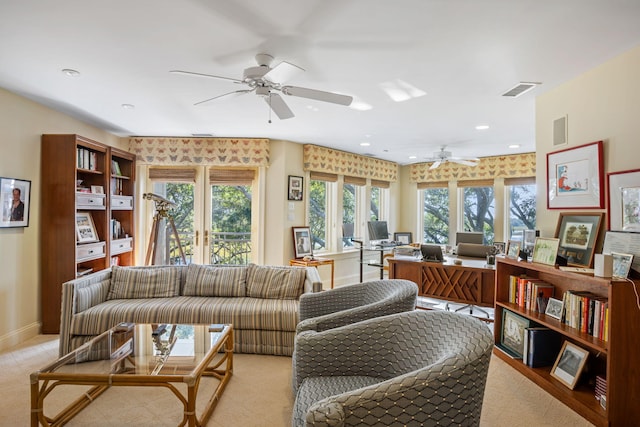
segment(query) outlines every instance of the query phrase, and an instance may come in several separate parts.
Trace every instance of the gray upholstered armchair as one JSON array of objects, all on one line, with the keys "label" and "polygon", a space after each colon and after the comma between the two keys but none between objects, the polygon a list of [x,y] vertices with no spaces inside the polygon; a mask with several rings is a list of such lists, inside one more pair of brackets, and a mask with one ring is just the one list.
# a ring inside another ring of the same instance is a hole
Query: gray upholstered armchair
[{"label": "gray upholstered armchair", "polygon": [[398,279],[372,281],[339,287],[324,292],[303,294],[300,299],[299,312],[299,322],[297,326],[297,333],[310,330],[318,332],[372,318],[415,309],[418,290],[417,285],[411,281]]},{"label": "gray upholstered armchair", "polygon": [[292,418],[292,426],[433,426],[437,425],[474,426],[479,425],[485,386],[493,343],[493,336],[486,324],[472,317],[450,312],[416,310],[372,319],[338,328],[316,333],[312,332],[297,336],[295,374],[299,382]]}]

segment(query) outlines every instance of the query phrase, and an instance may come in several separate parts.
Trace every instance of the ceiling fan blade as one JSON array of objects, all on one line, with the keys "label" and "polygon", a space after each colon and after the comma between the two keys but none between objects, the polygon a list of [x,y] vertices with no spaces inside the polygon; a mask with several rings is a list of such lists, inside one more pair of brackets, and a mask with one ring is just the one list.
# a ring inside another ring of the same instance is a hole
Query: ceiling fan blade
[{"label": "ceiling fan blade", "polygon": [[352,96],[343,95],[330,92],[321,91],[313,89],[291,86],[282,86],[282,92],[288,95],[307,98],[341,105],[349,106],[353,100]]},{"label": "ceiling fan blade", "polygon": [[180,70],[171,70],[170,73],[174,74],[178,74],[192,76],[210,78],[220,79],[234,81],[232,82],[239,83],[244,83],[243,81],[238,79],[220,76],[192,72]]},{"label": "ceiling fan blade", "polygon": [[429,168],[430,170],[435,169],[440,166],[441,162],[442,163],[441,161],[437,161],[433,163]]},{"label": "ceiling fan blade", "polygon": [[449,161],[460,164],[468,166],[477,166],[477,163],[475,163],[471,161],[458,159],[450,158]]},{"label": "ceiling fan blade", "polygon": [[453,156],[455,157],[449,157],[449,160],[459,160],[475,162],[480,161],[480,159],[479,158],[465,157],[457,157]]},{"label": "ceiling fan blade", "polygon": [[306,70],[293,64],[283,61],[273,68],[263,76],[263,79],[267,80],[272,83],[283,83],[289,80],[296,75]]},{"label": "ceiling fan blade", "polygon": [[293,112],[289,108],[283,99],[279,94],[272,93],[267,97],[263,97],[272,110],[281,120],[288,119],[294,117]]},{"label": "ceiling fan blade", "polygon": [[224,94],[195,103],[194,105],[199,106],[205,105],[212,102],[213,101],[218,101],[223,99],[227,99],[234,98],[241,95],[251,92],[253,92],[253,89],[250,89],[246,90],[241,90],[228,93]]}]

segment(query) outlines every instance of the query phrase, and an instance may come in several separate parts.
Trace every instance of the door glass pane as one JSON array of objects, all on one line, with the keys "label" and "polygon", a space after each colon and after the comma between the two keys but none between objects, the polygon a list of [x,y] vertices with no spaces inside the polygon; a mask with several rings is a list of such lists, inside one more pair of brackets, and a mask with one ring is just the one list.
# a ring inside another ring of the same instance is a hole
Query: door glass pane
[{"label": "door glass pane", "polygon": [[251,185],[211,185],[211,235],[209,241],[210,258],[209,263],[214,264],[247,265],[251,260],[251,212],[252,200]]},{"label": "door glass pane", "polygon": [[320,251],[326,249],[327,211],[327,190],[328,184],[324,181],[311,180],[310,183],[309,206],[309,223],[313,240],[313,251]]},{"label": "door glass pane", "polygon": [[463,189],[464,199],[463,208],[464,206],[463,219],[463,231],[469,231],[484,232],[484,244],[493,244],[494,238],[494,191],[493,187],[468,187]]},{"label": "door glass pane", "polygon": [[422,202],[423,208],[422,222],[423,238],[423,243],[445,244],[449,243],[448,235],[449,233],[449,192],[448,188],[428,188],[423,191],[423,198]]},{"label": "door glass pane", "polygon": [[[194,250],[194,196],[195,186],[191,183],[178,183],[153,181],[153,192],[175,203],[174,207],[170,208],[167,212],[169,216],[174,222],[177,232],[177,236],[182,247],[186,260],[187,264],[193,262]],[[158,235],[156,241],[156,261],[152,263],[156,265],[163,264],[183,264],[175,234],[171,232],[171,228],[169,218],[166,218],[163,225],[158,228]]]}]

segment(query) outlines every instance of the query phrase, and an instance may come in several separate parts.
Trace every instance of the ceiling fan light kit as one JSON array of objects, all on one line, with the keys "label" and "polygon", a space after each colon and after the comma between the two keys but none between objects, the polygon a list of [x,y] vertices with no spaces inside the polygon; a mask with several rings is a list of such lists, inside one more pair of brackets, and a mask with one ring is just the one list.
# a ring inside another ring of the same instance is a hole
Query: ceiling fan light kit
[{"label": "ceiling fan light kit", "polygon": [[443,163],[451,162],[471,167],[475,167],[480,160],[479,158],[465,157],[454,157],[450,151],[445,151],[446,146],[442,146],[440,151],[434,153],[433,157],[425,159],[426,162],[434,162],[429,168],[431,170],[438,168]]},{"label": "ceiling fan light kit", "polygon": [[224,94],[198,102],[194,104],[199,106],[226,98],[238,96],[251,92],[263,97],[273,112],[282,120],[294,117],[293,113],[278,92],[288,95],[341,105],[348,106],[352,103],[353,97],[336,93],[307,88],[292,86],[283,86],[282,84],[301,72],[305,70],[291,63],[284,61],[272,68],[270,66],[274,58],[268,54],[261,53],[254,56],[258,65],[247,68],[243,71],[243,80],[233,78],[173,69],[170,73],[201,77],[228,80],[238,84],[246,84],[250,89],[239,90]]}]

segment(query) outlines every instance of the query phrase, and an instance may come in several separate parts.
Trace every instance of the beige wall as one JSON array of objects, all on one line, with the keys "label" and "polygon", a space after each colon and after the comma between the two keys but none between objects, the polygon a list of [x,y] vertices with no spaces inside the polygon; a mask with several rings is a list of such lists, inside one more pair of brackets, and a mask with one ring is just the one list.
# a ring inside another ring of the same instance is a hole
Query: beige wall
[{"label": "beige wall", "polygon": [[[20,342],[38,333],[39,329],[39,255],[40,157],[40,138],[42,133],[76,133],[112,145],[119,145],[119,139],[115,136],[7,91],[0,89],[0,167],[0,176],[31,181],[31,202],[29,220],[29,226],[25,228],[0,228],[0,350]],[[56,248],[49,248],[53,253]]]},{"label": "beige wall", "polygon": [[[536,104],[536,115],[537,179],[538,186],[537,199],[537,223],[542,236],[554,236],[559,210],[547,210],[546,191],[547,186],[546,153],[562,148],[569,148],[601,140],[604,141],[604,167],[606,192],[606,173],[640,168],[640,158],[638,151],[640,136],[640,81],[637,77],[640,73],[640,46],[621,55],[538,97]],[[552,148],[552,121],[565,115],[568,115],[568,144],[562,147]]]}]

